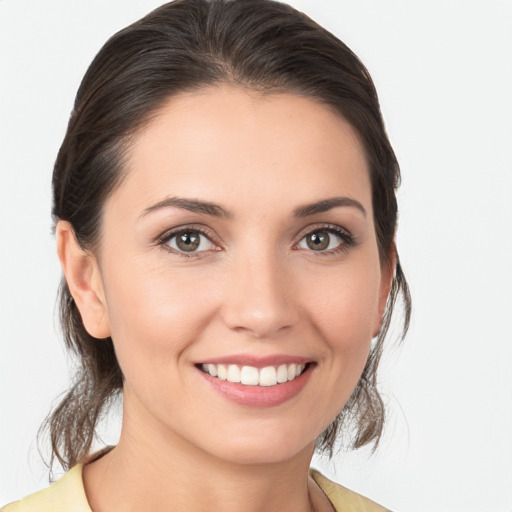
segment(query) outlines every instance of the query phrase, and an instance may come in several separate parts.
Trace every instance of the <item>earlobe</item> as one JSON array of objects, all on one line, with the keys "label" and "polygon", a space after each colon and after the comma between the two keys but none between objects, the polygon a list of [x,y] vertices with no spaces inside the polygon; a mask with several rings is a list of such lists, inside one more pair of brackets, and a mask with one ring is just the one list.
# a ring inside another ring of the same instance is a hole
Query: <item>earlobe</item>
[{"label": "earlobe", "polygon": [[378,308],[377,322],[374,328],[373,337],[377,337],[380,331],[386,307],[387,301],[391,287],[394,278],[397,258],[396,247],[393,242],[389,255],[388,260],[381,265],[381,280],[379,301]]},{"label": "earlobe", "polygon": [[83,249],[77,241],[72,225],[66,221],[58,220],[56,228],[57,251],[65,279],[71,294],[78,308],[85,328],[90,335],[96,338],[106,338],[110,336],[110,330],[108,318],[108,312],[99,265],[95,256],[90,252]]}]

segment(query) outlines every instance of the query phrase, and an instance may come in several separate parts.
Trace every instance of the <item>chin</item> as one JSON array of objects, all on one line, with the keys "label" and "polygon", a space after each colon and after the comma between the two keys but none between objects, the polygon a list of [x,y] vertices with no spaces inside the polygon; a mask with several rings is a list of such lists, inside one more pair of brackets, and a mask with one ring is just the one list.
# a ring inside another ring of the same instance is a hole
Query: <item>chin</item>
[{"label": "chin", "polygon": [[282,432],[276,435],[276,431],[263,426],[263,430],[252,435],[230,435],[220,441],[211,444],[216,448],[208,450],[215,457],[237,464],[246,465],[275,464],[287,461],[294,458],[307,456],[308,460],[314,454],[315,438],[305,439],[303,432]]}]

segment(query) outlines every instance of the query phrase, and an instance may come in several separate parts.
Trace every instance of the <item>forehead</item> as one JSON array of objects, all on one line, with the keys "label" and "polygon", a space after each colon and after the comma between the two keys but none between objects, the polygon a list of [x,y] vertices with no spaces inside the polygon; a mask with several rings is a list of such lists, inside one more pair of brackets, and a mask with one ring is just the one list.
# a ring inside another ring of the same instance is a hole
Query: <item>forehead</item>
[{"label": "forehead", "polygon": [[259,205],[263,208],[285,197],[293,197],[298,204],[337,195],[349,195],[364,203],[367,211],[371,211],[371,194],[368,168],[363,148],[356,132],[350,124],[328,107],[308,98],[292,94],[263,94],[236,87],[222,86],[174,95],[132,139],[127,158],[126,180],[110,199],[117,201],[119,195],[125,196],[135,210],[147,207],[147,202],[156,201],[168,194],[216,201],[233,209]]}]

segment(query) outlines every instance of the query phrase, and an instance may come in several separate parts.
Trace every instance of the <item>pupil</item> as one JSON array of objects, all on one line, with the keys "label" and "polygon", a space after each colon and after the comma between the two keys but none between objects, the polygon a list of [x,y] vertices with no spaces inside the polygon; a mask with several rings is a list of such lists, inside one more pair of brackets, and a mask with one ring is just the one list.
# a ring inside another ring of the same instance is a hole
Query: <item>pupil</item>
[{"label": "pupil", "polygon": [[308,247],[313,250],[323,250],[327,248],[329,244],[330,238],[329,240],[329,235],[325,232],[320,232],[316,233],[310,234],[307,240]]},{"label": "pupil", "polygon": [[183,233],[177,237],[177,245],[179,249],[187,252],[191,252],[197,249],[200,243],[200,237],[196,233],[190,232],[186,232],[188,233]]}]

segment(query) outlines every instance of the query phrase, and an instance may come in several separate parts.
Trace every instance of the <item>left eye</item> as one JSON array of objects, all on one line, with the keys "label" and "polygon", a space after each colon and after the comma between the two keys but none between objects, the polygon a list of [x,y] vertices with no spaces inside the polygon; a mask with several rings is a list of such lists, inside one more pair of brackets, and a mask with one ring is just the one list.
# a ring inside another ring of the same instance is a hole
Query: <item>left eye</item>
[{"label": "left eye", "polygon": [[215,245],[210,241],[208,237],[199,231],[195,230],[185,230],[187,231],[182,231],[171,236],[166,243],[171,248],[179,252],[191,253],[205,251],[214,249]]},{"label": "left eye", "polygon": [[324,229],[313,231],[302,238],[298,245],[299,248],[304,249],[308,249],[314,251],[326,251],[333,250],[341,246],[344,242],[341,235],[329,230]]}]

